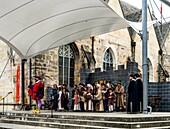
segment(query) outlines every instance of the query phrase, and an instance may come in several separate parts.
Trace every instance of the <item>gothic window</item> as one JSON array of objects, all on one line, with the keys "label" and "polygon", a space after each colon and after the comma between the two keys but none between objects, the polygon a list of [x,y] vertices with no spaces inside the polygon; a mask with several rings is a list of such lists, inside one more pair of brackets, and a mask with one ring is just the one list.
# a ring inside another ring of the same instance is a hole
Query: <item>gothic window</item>
[{"label": "gothic window", "polygon": [[61,46],[59,49],[59,85],[66,84],[69,86],[73,86],[74,84],[74,57],[73,52],[70,46],[71,45],[64,45],[66,46]]},{"label": "gothic window", "polygon": [[105,52],[103,63],[103,70],[106,71],[109,67],[113,67],[113,59],[110,49],[106,49],[108,50]]}]

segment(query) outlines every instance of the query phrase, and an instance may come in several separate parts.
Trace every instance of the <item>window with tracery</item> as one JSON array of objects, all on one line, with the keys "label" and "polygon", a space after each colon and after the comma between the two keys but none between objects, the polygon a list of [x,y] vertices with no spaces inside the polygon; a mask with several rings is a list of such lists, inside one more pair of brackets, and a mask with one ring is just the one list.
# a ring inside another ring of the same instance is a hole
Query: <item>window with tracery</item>
[{"label": "window with tracery", "polygon": [[108,48],[104,55],[103,64],[103,70],[106,71],[109,67],[113,67],[113,58],[111,53],[109,49]]},{"label": "window with tracery", "polygon": [[69,86],[73,86],[74,84],[74,55],[72,50],[70,46],[71,45],[64,45],[66,46],[61,46],[59,49],[59,85],[66,84]]}]

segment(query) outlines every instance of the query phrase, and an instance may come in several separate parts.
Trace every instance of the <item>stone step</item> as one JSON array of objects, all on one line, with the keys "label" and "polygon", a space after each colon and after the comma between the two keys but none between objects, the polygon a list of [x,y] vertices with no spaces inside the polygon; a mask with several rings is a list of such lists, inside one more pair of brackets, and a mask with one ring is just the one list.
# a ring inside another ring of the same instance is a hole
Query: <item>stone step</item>
[{"label": "stone step", "polygon": [[[14,124],[4,123],[0,123],[0,129],[35,129],[35,126],[22,125]],[[45,128],[44,127],[40,127],[36,126],[36,129],[43,129]],[[44,129],[48,129],[52,129],[51,128],[47,128],[47,127]],[[58,129],[60,128],[56,128],[54,129]]]},{"label": "stone step", "polygon": [[[118,117],[117,113],[115,117],[115,113],[83,113],[79,112],[81,113],[68,112],[68,114],[66,113],[54,113],[53,116],[54,118],[71,119],[80,119],[85,120],[83,119],[94,120],[110,121],[114,121],[129,122],[137,122],[154,121],[163,121],[170,120],[170,116],[163,116],[151,115],[147,115],[143,116],[143,114],[131,114],[130,116],[124,113],[125,114],[121,113],[120,113]],[[42,113],[38,114],[28,113],[21,113],[17,112],[19,113],[9,113],[6,115],[19,116],[25,116],[36,117],[34,116],[50,118],[51,116],[51,114],[49,113]],[[121,116],[124,115],[123,117]]]},{"label": "stone step", "polygon": [[[25,116],[4,116],[4,118],[2,117],[1,119],[5,119],[8,124],[8,121],[14,121],[16,120],[21,122],[21,123],[25,121],[35,122],[36,121],[43,122],[54,123],[59,124],[57,123],[64,124],[79,125],[94,126],[107,127],[111,127],[128,128],[142,128],[155,127],[170,126],[170,120],[164,121],[154,121],[138,122],[128,122],[112,121],[108,121],[94,120],[90,120],[84,119],[86,120],[78,119],[67,119],[53,118],[37,117],[38,116],[33,117]],[[0,121],[4,122],[3,120]]]},{"label": "stone step", "polygon": [[[52,114],[48,111],[43,111],[39,114],[34,114],[30,111],[22,111],[16,112],[6,112],[5,115],[0,115],[0,122],[3,123],[12,123],[20,125],[25,125],[27,124],[33,126],[47,127],[54,128],[54,127],[59,128],[68,128],[66,127],[77,129],[85,129],[90,128],[88,129],[95,128],[124,128],[146,128],[151,129],[156,128],[160,129],[161,128],[168,128],[170,125],[170,114],[166,113],[154,113],[150,115],[148,114],[136,114],[116,113],[99,113],[73,112],[53,112]],[[53,115],[53,118],[51,118],[51,115]]]},{"label": "stone step", "polygon": [[35,126],[43,127],[47,128],[46,127],[50,128],[54,128],[69,129],[67,128],[72,129],[118,129],[116,128],[106,127],[98,126],[84,125],[72,124],[60,123],[54,122],[56,123],[52,122],[44,122],[36,121],[20,120],[16,120],[4,119],[0,119],[0,123],[11,123],[16,125],[16,124],[20,125]]},{"label": "stone step", "polygon": [[170,126],[163,126],[161,127],[156,127],[152,128],[154,127],[150,128],[141,128],[144,129],[170,129]]}]

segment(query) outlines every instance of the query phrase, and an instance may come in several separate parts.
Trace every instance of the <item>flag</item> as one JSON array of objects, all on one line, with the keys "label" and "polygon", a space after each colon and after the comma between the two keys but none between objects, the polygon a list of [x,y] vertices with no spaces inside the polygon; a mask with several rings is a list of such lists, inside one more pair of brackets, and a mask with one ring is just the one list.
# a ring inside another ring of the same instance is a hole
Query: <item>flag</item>
[{"label": "flag", "polygon": [[16,80],[16,102],[18,103],[20,100],[20,66],[17,67]]}]

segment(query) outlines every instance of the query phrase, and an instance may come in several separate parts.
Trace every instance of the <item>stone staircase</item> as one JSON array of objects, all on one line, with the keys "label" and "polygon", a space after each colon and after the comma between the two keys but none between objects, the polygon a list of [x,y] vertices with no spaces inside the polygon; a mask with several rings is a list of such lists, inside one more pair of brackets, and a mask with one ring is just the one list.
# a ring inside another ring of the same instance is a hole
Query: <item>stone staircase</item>
[{"label": "stone staircase", "polygon": [[[112,129],[131,128],[133,129],[138,128],[150,128],[154,129],[158,128],[162,129],[163,128],[170,128],[170,115],[158,115],[136,114],[116,113],[89,113],[81,112],[77,113],[71,112],[62,112],[54,113],[52,119],[50,113],[31,114],[33,113],[29,112],[30,113],[23,112],[25,113],[19,112],[9,112],[4,115],[0,115],[0,128],[9,129],[17,128],[15,126],[19,125],[23,125],[19,128],[18,126],[17,129],[23,128],[21,129],[27,128],[32,126],[42,128],[47,128],[45,129],[51,128],[68,129],[66,128],[73,129]],[[2,127],[1,124],[6,125],[4,124],[10,125],[8,124],[12,124],[10,128],[10,126],[6,127]]]}]

